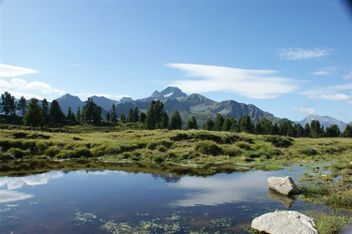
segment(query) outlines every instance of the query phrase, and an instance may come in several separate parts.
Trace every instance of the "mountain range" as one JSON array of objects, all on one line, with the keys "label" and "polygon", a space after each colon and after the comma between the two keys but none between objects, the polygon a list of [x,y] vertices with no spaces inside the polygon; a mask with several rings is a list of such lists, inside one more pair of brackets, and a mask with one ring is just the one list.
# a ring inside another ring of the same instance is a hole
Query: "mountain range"
[{"label": "mountain range", "polygon": [[[227,117],[232,116],[236,118],[239,118],[244,115],[248,115],[255,121],[265,118],[277,123],[280,119],[268,112],[262,110],[254,105],[241,103],[231,100],[217,102],[199,94],[186,95],[183,91],[176,87],[168,87],[161,91],[154,91],[150,96],[140,99],[134,100],[128,97],[125,97],[118,101],[107,98],[103,96],[92,96],[93,101],[102,108],[105,113],[111,110],[113,104],[117,105],[116,106],[117,115],[127,114],[130,109],[136,107],[145,112],[149,108],[150,104],[153,100],[161,100],[164,104],[164,108],[169,114],[177,109],[180,113],[183,119],[187,119],[194,115],[201,122],[211,117],[215,117],[217,113],[219,113]],[[66,114],[69,107],[71,107],[72,111],[76,112],[79,106],[82,109],[84,102],[79,99],[79,97],[68,94],[66,94],[56,99],[64,112]]]},{"label": "mountain range", "polygon": [[[318,120],[323,127],[324,125],[324,128],[330,127],[332,125],[337,125],[342,132],[345,128],[347,124],[344,122],[336,119],[329,116],[310,115],[309,115],[308,116],[299,122],[302,126],[303,126],[308,123],[310,124],[313,120]],[[352,122],[350,123],[351,125],[352,123]]]},{"label": "mountain range", "polygon": [[[114,103],[116,107],[117,114],[119,117],[122,113],[126,115],[131,108],[137,107],[142,111],[146,112],[153,100],[161,100],[164,104],[164,108],[169,114],[177,109],[185,121],[194,115],[199,121],[201,123],[205,121],[209,118],[214,118],[218,112],[219,113],[226,117],[232,116],[238,119],[242,116],[246,115],[250,116],[255,122],[265,117],[275,123],[279,122],[281,119],[251,104],[240,103],[233,100],[229,100],[217,102],[199,94],[194,94],[186,95],[183,91],[176,87],[168,87],[161,91],[154,91],[150,96],[140,99],[134,100],[129,97],[123,97],[118,101],[107,98],[103,96],[91,96],[94,102],[102,108],[104,114],[110,111]],[[79,106],[82,110],[85,101],[81,101],[79,97],[68,94],[66,94],[56,99],[66,115],[69,106],[75,113]],[[304,125],[318,119],[325,128],[333,124],[337,124],[342,131],[345,128],[347,124],[328,116],[309,115],[304,120],[297,122],[304,126]]]}]

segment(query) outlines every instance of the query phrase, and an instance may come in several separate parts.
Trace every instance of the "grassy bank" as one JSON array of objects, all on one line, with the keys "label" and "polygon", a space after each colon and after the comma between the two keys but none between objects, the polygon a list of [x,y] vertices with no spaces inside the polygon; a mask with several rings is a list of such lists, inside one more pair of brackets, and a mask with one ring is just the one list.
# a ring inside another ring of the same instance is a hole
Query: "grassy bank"
[{"label": "grassy bank", "polygon": [[[258,169],[270,170],[294,163],[314,163],[320,161],[331,161],[335,167],[347,167],[352,158],[352,139],[338,138],[322,138],[318,139],[304,138],[291,138],[279,136],[266,136],[224,132],[198,131],[138,130],[108,131],[104,128],[95,128],[90,130],[84,126],[81,132],[79,128],[67,129],[63,132],[56,132],[9,129],[0,131],[0,158],[2,162],[0,168],[2,174],[13,174],[17,172],[25,173],[26,169],[32,171],[38,169],[42,170],[49,169],[64,169],[91,168],[100,169],[116,167],[140,168],[146,170],[158,170],[184,174],[210,175],[219,172],[225,172]],[[349,168],[343,168],[346,174]]]}]

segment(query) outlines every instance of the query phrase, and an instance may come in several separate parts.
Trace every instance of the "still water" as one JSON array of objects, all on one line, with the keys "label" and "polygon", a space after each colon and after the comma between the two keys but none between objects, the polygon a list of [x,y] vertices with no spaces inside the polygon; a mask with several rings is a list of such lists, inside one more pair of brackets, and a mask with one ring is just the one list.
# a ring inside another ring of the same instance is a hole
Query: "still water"
[{"label": "still water", "polygon": [[313,205],[279,196],[268,191],[267,178],[271,176],[279,176],[290,175],[297,180],[305,171],[300,166],[287,169],[267,172],[263,171],[239,172],[228,174],[218,174],[206,177],[188,176],[179,177],[166,175],[160,176],[143,173],[130,173],[119,171],[76,171],[68,172],[54,171],[42,174],[20,177],[0,177],[0,233],[193,233],[246,233],[246,228],[250,223],[253,217],[269,211],[289,209],[304,211],[318,208]]}]

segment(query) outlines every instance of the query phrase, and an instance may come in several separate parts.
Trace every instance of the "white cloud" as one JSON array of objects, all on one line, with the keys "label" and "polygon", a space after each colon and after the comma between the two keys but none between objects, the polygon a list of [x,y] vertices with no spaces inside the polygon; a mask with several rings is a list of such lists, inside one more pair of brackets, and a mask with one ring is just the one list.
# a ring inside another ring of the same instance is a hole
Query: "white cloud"
[{"label": "white cloud", "polygon": [[278,49],[278,55],[281,59],[290,60],[304,60],[317,58],[321,57],[325,57],[330,55],[332,51],[332,49],[326,48],[313,48],[309,49],[305,48],[282,48]]},{"label": "white cloud", "polygon": [[194,64],[193,64],[170,63],[165,65],[183,71],[189,77],[198,77],[198,79],[178,80],[174,81],[169,85],[178,87],[186,92],[192,93],[195,92],[205,92],[224,91],[251,98],[262,99],[273,98],[293,91],[297,89],[297,82],[285,77],[276,76],[277,71],[273,70],[242,69],[229,67]]},{"label": "white cloud", "polygon": [[27,81],[22,79],[16,78],[12,78],[10,79],[0,79],[0,92],[4,92],[7,91],[9,92],[16,97],[24,96],[26,98],[30,98],[34,97],[38,98],[42,98],[41,94],[42,95],[45,96],[48,94],[54,94],[63,95],[65,92],[62,90],[55,88],[48,84],[40,81]]},{"label": "white cloud", "polygon": [[352,71],[350,71],[342,77],[345,79],[348,80],[352,80]]},{"label": "white cloud", "polygon": [[301,113],[308,115],[311,115],[315,113],[315,109],[310,107],[295,107],[294,109]]},{"label": "white cloud", "polygon": [[327,68],[322,68],[318,69],[311,73],[312,75],[319,76],[329,76],[334,74],[334,72],[338,69],[335,67],[325,67]]},{"label": "white cloud", "polygon": [[350,103],[352,103],[352,83],[346,83],[344,84],[334,85],[316,89],[306,91],[302,93],[304,95],[312,99],[318,99],[334,101],[342,101]]},{"label": "white cloud", "polygon": [[37,73],[39,71],[37,71],[33,69],[21,67],[9,65],[4,64],[0,64],[0,77],[16,77],[29,74]]}]

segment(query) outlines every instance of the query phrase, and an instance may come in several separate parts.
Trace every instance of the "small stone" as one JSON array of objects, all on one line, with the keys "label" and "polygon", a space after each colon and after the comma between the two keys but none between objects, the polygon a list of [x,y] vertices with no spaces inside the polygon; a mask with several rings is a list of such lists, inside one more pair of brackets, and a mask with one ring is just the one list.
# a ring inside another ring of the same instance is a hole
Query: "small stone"
[{"label": "small stone", "polygon": [[264,232],[270,234],[288,234],[286,233],[295,234],[318,234],[318,231],[316,229],[315,223],[313,219],[307,216],[296,211],[276,211],[274,212],[267,213],[255,218],[252,222],[251,225],[252,228],[260,232]]},{"label": "small stone", "polygon": [[287,196],[298,192],[298,189],[295,183],[291,177],[287,176],[285,177],[270,177],[268,178],[269,188],[283,195]]}]

